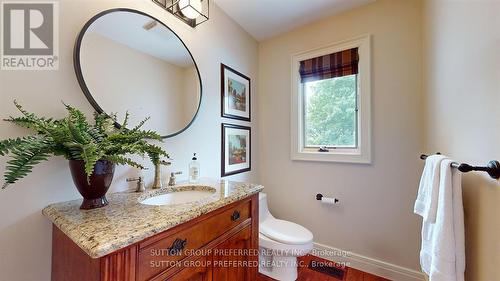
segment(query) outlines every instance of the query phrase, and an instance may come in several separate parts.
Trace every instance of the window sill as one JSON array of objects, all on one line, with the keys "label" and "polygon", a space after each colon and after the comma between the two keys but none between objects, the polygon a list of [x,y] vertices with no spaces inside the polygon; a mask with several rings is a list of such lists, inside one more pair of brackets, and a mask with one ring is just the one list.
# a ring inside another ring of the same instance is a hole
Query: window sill
[{"label": "window sill", "polygon": [[326,162],[349,163],[371,164],[371,156],[369,153],[361,151],[360,149],[332,149],[328,152],[320,152],[316,150],[310,149],[303,149],[300,151],[296,151],[292,152],[292,160],[297,161],[307,161]]}]

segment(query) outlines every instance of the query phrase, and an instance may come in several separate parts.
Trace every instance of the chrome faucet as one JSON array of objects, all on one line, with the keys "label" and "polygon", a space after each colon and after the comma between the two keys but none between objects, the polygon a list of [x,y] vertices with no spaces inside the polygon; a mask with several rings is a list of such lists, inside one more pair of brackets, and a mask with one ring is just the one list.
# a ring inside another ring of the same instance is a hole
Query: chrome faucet
[{"label": "chrome faucet", "polygon": [[[173,163],[164,160],[160,160],[155,166],[155,175],[154,182],[152,188],[153,189],[159,189],[163,187],[162,181],[161,178],[162,178],[161,173],[161,166],[169,166]],[[173,159],[168,159],[171,160]]]},{"label": "chrome faucet", "polygon": [[180,172],[171,172],[171,174],[169,179],[168,186],[175,186],[176,184],[176,175],[180,175],[183,173],[179,171]]},{"label": "chrome faucet", "polygon": [[136,181],[137,182],[137,186],[135,192],[144,192],[146,190],[145,187],[144,178],[141,176],[133,178],[127,178],[126,181],[128,182],[132,182]]}]

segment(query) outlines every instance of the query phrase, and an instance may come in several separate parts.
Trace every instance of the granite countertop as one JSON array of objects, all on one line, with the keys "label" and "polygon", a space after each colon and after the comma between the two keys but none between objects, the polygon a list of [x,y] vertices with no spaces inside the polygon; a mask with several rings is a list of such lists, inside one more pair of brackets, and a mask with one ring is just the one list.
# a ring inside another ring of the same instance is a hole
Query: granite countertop
[{"label": "granite countertop", "polygon": [[[151,190],[141,193],[128,191],[109,194],[106,196],[109,202],[108,206],[92,210],[79,210],[82,199],[52,204],[43,209],[42,213],[47,217],[64,233],[92,258],[99,258],[152,236],[165,231],[209,212],[260,192],[265,187],[261,185],[223,180],[209,180],[205,179],[196,184],[180,184],[176,186],[157,190]],[[189,203],[173,205],[155,206],[142,204],[138,202],[157,195],[184,190],[197,190],[199,189],[211,189],[213,194],[208,197]]]}]

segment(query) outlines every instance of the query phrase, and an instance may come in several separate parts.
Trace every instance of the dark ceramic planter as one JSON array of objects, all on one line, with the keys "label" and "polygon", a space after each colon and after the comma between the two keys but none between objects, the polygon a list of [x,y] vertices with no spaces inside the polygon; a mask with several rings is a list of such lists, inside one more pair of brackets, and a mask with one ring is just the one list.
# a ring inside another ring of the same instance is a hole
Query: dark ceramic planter
[{"label": "dark ceramic planter", "polygon": [[101,160],[96,163],[94,167],[94,172],[90,178],[90,182],[87,181],[87,177],[85,173],[85,163],[81,160],[69,160],[69,165],[73,180],[79,192],[84,199],[79,209],[86,209],[84,210],[99,208],[108,205],[108,202],[105,196],[112,182],[115,168],[115,164],[109,161]]}]

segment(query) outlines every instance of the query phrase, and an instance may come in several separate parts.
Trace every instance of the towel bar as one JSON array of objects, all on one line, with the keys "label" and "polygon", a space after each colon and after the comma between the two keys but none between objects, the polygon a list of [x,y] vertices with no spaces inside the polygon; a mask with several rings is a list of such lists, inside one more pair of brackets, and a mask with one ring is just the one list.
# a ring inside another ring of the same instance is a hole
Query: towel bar
[{"label": "towel bar", "polygon": [[[486,165],[488,166],[473,166],[468,164],[462,163],[453,162],[451,165],[453,167],[464,173],[472,171],[480,171],[487,172],[490,176],[491,177],[495,179],[500,179],[500,162],[496,161],[497,160],[492,160]],[[425,160],[428,156],[429,155],[422,154],[419,159]],[[441,154],[439,152],[435,154]]]}]

